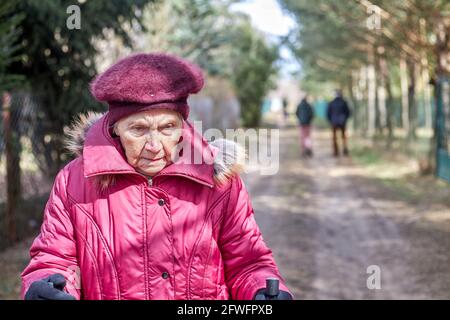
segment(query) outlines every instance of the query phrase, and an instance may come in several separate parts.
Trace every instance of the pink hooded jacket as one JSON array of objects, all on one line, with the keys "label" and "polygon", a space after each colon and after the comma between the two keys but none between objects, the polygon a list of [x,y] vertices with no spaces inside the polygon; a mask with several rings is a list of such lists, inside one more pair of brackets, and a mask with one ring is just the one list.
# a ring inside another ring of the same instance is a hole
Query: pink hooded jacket
[{"label": "pink hooded jacket", "polygon": [[264,242],[255,220],[248,194],[238,172],[243,154],[239,146],[230,140],[217,140],[210,144],[186,121],[184,126],[183,141],[201,150],[203,159],[214,161],[197,164],[174,163],[166,167],[150,180],[137,172],[127,162],[118,138],[113,138],[107,131],[107,115],[90,114],[80,120],[70,131],[69,149],[79,156],[58,172],[45,211],[41,232],[30,249],[31,261],[22,274],[22,298],[32,282],[56,273],[64,275],[67,280],[66,291],[80,299],[252,299],[258,289],[264,288],[266,277],[280,278],[280,289],[288,291],[274,261],[271,251]]}]

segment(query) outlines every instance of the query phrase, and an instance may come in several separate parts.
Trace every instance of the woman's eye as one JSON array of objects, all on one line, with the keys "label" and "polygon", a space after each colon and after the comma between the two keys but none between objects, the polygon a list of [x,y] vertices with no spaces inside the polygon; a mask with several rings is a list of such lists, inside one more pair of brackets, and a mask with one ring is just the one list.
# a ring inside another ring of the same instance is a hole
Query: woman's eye
[{"label": "woman's eye", "polygon": [[131,128],[131,132],[135,135],[143,135],[145,133],[146,129],[145,127],[141,126],[136,126]]},{"label": "woman's eye", "polygon": [[168,131],[174,127],[174,124],[170,123],[168,124],[167,124],[161,127],[160,129],[163,131]]}]

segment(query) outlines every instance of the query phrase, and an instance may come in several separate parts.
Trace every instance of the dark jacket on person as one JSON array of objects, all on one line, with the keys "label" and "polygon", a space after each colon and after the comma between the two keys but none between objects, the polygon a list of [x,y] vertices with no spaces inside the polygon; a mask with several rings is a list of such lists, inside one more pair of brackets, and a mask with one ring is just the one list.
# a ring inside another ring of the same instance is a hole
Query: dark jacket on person
[{"label": "dark jacket on person", "polygon": [[335,127],[344,127],[348,119],[351,116],[351,112],[346,101],[341,97],[337,97],[329,103],[327,109],[327,118],[331,125]]},{"label": "dark jacket on person", "polygon": [[312,106],[305,100],[307,99],[302,99],[302,100],[297,107],[296,114],[297,117],[300,124],[301,125],[310,125],[314,117],[314,112]]}]

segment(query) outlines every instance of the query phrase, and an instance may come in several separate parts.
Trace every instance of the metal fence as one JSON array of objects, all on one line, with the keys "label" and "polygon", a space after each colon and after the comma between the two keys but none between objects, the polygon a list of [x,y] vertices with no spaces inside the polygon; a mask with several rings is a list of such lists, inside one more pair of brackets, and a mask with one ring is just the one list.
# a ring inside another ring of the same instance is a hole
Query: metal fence
[{"label": "metal fence", "polygon": [[450,181],[450,83],[448,78],[442,78],[439,82],[437,87],[438,93],[437,109],[436,130],[437,137],[436,172],[438,176],[449,181]]}]

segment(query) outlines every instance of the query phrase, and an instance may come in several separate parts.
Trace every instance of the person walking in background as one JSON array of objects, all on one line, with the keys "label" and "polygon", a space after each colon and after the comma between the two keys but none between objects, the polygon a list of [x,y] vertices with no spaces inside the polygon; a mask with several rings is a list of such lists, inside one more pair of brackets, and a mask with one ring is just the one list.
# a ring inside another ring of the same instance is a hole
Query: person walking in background
[{"label": "person walking in background", "polygon": [[283,115],[282,122],[282,126],[285,127],[286,127],[288,119],[289,114],[287,109],[289,104],[287,99],[288,98],[284,97],[282,99],[282,117]]},{"label": "person walking in background", "polygon": [[283,114],[285,121],[286,121],[288,117],[288,113],[287,109],[288,105],[288,101],[286,97],[284,97],[282,101]]},{"label": "person walking in background", "polygon": [[347,144],[346,129],[346,125],[347,121],[351,115],[351,112],[346,101],[343,99],[341,90],[337,89],[336,92],[336,97],[328,104],[327,111],[327,118],[330,123],[332,128],[333,146],[333,153],[335,157],[339,156],[339,149],[337,140],[338,132],[341,132],[343,148],[343,152],[346,157],[349,153]]},{"label": "person walking in background", "polygon": [[301,101],[297,107],[296,114],[298,119],[300,128],[300,143],[303,156],[312,156],[313,154],[312,148],[311,129],[311,124],[314,117],[314,112],[312,107],[307,100],[307,95]]}]

